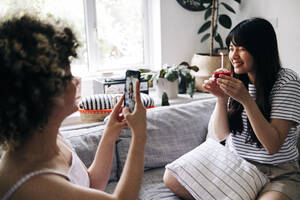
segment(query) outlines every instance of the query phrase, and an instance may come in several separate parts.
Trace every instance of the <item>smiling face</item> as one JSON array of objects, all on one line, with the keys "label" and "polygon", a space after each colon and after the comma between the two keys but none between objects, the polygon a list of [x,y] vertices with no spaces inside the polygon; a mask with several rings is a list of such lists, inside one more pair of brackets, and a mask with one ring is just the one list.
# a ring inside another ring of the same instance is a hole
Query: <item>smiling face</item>
[{"label": "smiling face", "polygon": [[235,73],[238,74],[243,74],[247,73],[252,83],[254,80],[255,73],[254,66],[254,61],[253,57],[245,48],[241,46],[237,46],[230,42],[229,51],[229,58],[231,63],[232,63],[234,70]]}]

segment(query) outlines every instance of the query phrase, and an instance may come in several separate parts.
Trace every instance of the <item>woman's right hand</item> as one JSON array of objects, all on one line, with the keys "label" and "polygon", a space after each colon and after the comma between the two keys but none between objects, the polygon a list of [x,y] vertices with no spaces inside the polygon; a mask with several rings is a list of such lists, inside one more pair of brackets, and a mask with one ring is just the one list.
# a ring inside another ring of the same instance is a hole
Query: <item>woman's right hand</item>
[{"label": "woman's right hand", "polygon": [[211,76],[213,77],[211,77],[207,80],[205,80],[202,86],[203,89],[208,92],[221,99],[225,99],[228,98],[228,95],[227,95],[222,91],[217,82],[217,79],[214,78],[214,75]]},{"label": "woman's right hand", "polygon": [[[146,139],[146,110],[141,100],[140,93],[140,85],[139,81],[136,82],[135,91],[135,107],[133,112],[131,114],[128,107],[123,108],[123,115],[126,121],[128,126],[132,131],[133,136],[137,136],[136,134],[142,134]],[[139,138],[142,135],[138,136]]]}]

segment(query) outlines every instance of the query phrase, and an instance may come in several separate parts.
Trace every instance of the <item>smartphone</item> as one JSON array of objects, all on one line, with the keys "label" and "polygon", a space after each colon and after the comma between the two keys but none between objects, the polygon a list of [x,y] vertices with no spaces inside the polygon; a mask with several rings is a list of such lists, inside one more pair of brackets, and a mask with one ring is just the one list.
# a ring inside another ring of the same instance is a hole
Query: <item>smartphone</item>
[{"label": "smartphone", "polygon": [[132,70],[128,70],[126,71],[125,82],[125,92],[124,105],[125,107],[129,107],[130,112],[133,112],[135,105],[135,92],[134,94],[136,82],[138,80],[140,80],[140,71]]}]

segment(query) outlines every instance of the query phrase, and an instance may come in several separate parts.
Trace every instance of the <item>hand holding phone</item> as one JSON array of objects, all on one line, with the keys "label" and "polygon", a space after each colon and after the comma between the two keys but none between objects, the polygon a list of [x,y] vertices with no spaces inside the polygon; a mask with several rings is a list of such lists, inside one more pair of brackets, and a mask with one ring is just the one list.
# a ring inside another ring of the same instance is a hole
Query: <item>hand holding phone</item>
[{"label": "hand holding phone", "polygon": [[125,107],[129,107],[130,112],[133,112],[135,105],[135,95],[134,90],[135,92],[136,81],[139,80],[140,80],[140,71],[132,70],[128,70],[126,71],[125,84],[125,94],[124,105]]}]

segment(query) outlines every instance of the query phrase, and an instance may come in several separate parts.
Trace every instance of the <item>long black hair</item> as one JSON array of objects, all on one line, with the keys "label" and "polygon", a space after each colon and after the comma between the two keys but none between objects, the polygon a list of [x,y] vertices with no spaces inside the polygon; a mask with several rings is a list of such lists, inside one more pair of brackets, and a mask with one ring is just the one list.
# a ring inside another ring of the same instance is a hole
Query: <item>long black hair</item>
[{"label": "long black hair", "polygon": [[[245,20],[239,23],[229,34],[226,39],[228,49],[231,41],[236,46],[242,46],[253,56],[255,76],[254,85],[256,89],[256,102],[261,112],[268,121],[270,120],[270,116],[271,108],[269,96],[277,77],[278,72],[281,68],[281,66],[278,49],[276,34],[271,23],[264,19],[260,18],[250,18],[252,19]],[[230,131],[234,134],[243,132],[243,124],[241,114],[244,108],[240,103],[232,98],[230,98],[228,112]],[[244,142],[256,143],[257,147],[263,147],[256,136],[248,119],[247,118],[248,130],[248,139]],[[247,74],[233,74],[234,77],[242,81],[247,89],[250,82]]]}]

